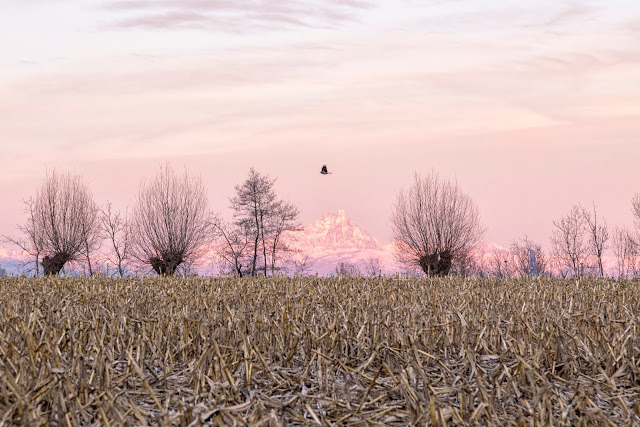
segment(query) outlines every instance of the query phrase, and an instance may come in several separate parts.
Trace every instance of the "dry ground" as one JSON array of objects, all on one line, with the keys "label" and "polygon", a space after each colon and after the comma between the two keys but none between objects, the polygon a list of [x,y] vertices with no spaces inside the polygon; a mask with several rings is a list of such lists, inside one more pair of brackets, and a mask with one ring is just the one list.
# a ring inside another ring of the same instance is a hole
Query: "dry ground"
[{"label": "dry ground", "polygon": [[425,280],[314,278],[298,279],[63,279],[0,278],[0,424],[99,425],[211,425],[358,424],[547,425],[640,425],[640,282],[582,281],[449,279]]}]

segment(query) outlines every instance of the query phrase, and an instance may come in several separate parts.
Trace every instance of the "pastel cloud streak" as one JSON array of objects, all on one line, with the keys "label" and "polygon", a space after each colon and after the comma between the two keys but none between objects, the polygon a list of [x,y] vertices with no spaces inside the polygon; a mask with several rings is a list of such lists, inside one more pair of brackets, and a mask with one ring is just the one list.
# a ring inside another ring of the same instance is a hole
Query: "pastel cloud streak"
[{"label": "pastel cloud streak", "polygon": [[[68,0],[69,13],[60,13],[60,3],[40,2],[37,7],[10,0],[0,21],[0,36],[11,41],[0,64],[0,148],[15,159],[0,174],[0,186],[8,215],[0,227],[0,234],[7,233],[20,218],[18,199],[30,194],[46,168],[61,166],[82,171],[104,198],[118,197],[123,206],[135,189],[138,180],[167,158],[201,171],[211,184],[212,199],[224,207],[226,195],[252,165],[278,177],[282,190],[300,204],[306,223],[329,211],[344,209],[364,228],[386,241],[388,211],[398,188],[409,182],[413,170],[439,169],[444,176],[456,177],[478,202],[489,229],[489,239],[505,245],[524,232],[545,244],[553,219],[574,202],[597,200],[613,224],[628,221],[628,203],[640,174],[629,162],[640,155],[636,136],[640,134],[640,31],[640,4],[630,1],[411,1],[305,1],[299,0],[234,2],[225,0],[93,1]],[[320,183],[315,181],[318,163],[329,163],[340,172]],[[117,168],[117,180],[108,172]]]},{"label": "pastel cloud streak", "polygon": [[305,27],[326,26],[353,19],[358,9],[370,7],[367,2],[354,0],[333,0],[314,2],[294,0],[267,1],[263,0],[244,1],[218,0],[161,0],[157,1],[141,0],[118,0],[107,4],[105,9],[115,12],[124,12],[131,16],[124,17],[116,22],[115,26],[125,28],[150,28],[154,29],[185,28],[220,31],[242,32],[263,29],[301,26]]}]

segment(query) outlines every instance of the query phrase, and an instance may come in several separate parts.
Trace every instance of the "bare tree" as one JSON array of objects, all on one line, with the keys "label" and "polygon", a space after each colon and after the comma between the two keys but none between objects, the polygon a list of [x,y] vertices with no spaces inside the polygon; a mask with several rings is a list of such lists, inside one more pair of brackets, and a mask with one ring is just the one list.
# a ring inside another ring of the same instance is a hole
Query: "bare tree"
[{"label": "bare tree", "polygon": [[[24,208],[23,210],[27,217],[27,222],[23,225],[18,225],[17,228],[24,235],[21,237],[2,236],[4,241],[19,247],[19,248],[33,257],[33,261],[26,261],[20,268],[27,268],[27,271],[34,271],[36,276],[40,276],[40,268],[41,264],[40,259],[43,249],[42,234],[38,228],[35,209],[36,203],[34,198],[31,197],[23,201]],[[33,269],[29,268],[33,262]]]},{"label": "bare tree", "polygon": [[593,213],[582,207],[582,213],[584,220],[585,228],[587,235],[588,246],[590,254],[595,258],[597,265],[599,276],[604,278],[603,257],[603,253],[606,248],[607,241],[609,240],[609,234],[607,224],[604,220],[600,221],[597,214],[595,203],[593,203]]},{"label": "bare tree", "polygon": [[511,261],[512,255],[509,250],[501,248],[494,248],[492,252],[489,254],[486,267],[488,275],[499,278],[509,277],[513,275]]},{"label": "bare tree", "polygon": [[632,213],[634,217],[634,221],[637,229],[640,229],[640,193],[636,193],[633,198],[632,201]]},{"label": "bare tree", "polygon": [[462,254],[456,260],[455,264],[452,264],[452,266],[450,274],[462,277],[466,277],[475,276],[484,277],[488,275],[489,267],[488,269],[486,257],[488,258],[484,245],[477,245],[467,252]]},{"label": "bare tree", "polygon": [[580,205],[574,205],[570,211],[563,217],[559,220],[553,220],[554,229],[552,233],[551,240],[553,254],[559,262],[559,266],[562,274],[562,270],[566,271],[569,275],[576,277],[582,276],[584,269],[584,264],[587,259],[587,247],[584,241],[585,225],[585,219]]},{"label": "bare tree", "polygon": [[382,276],[382,264],[379,258],[375,257],[371,257],[366,260],[365,259],[364,268],[366,276]]},{"label": "bare tree", "polygon": [[274,275],[277,268],[277,262],[281,253],[286,252],[292,252],[293,250],[282,237],[287,232],[293,230],[299,226],[298,220],[299,212],[298,208],[291,203],[280,200],[276,202],[273,212],[268,217],[266,224],[267,234],[270,238],[269,243],[269,252],[271,274]]},{"label": "bare tree", "polygon": [[534,274],[533,273],[531,263],[531,252],[533,254],[537,272],[538,275],[545,275],[548,271],[548,261],[542,249],[541,245],[533,242],[525,235],[523,238],[513,241],[510,247],[510,251],[512,255],[513,263],[514,273],[521,277],[528,277]]},{"label": "bare tree", "polygon": [[87,271],[89,276],[93,276],[94,270],[91,260],[91,257],[94,252],[100,248],[103,238],[99,213],[99,209],[96,203],[92,199],[90,202],[90,207],[84,211],[84,217],[81,223],[82,225],[81,233],[83,242],[81,254],[83,258],[83,261],[86,261]]},{"label": "bare tree", "polygon": [[306,254],[296,253],[289,259],[289,263],[292,267],[292,271],[295,276],[305,276],[309,274],[313,268],[314,262],[313,258]]},{"label": "bare tree", "polygon": [[294,205],[279,199],[274,189],[275,180],[266,175],[262,174],[251,168],[247,179],[240,185],[235,186],[236,194],[230,199],[231,207],[234,211],[234,224],[244,230],[250,230],[252,236],[249,275],[254,276],[261,270],[266,277],[270,266],[272,275],[275,271],[275,267],[279,252],[283,250],[281,238],[284,232],[297,227],[298,210]]},{"label": "bare tree", "polygon": [[159,275],[173,276],[180,264],[203,254],[206,244],[210,241],[213,224],[213,216],[208,207],[208,200],[201,179],[190,175],[186,170],[182,177],[177,176],[168,164],[163,167],[152,181],[142,183],[131,210],[130,225],[130,245],[132,257],[142,264],[151,267]]},{"label": "bare tree", "polygon": [[221,238],[215,248],[215,251],[222,261],[222,265],[223,271],[229,271],[233,274],[242,277],[246,272],[247,267],[250,263],[248,261],[251,243],[251,230],[244,226],[218,221],[216,227]]},{"label": "bare tree", "polygon": [[335,274],[338,276],[349,277],[361,275],[359,269],[355,264],[347,262],[340,262],[335,269]]},{"label": "bare tree", "polygon": [[28,219],[25,225],[19,228],[25,236],[22,247],[27,249],[36,256],[36,271],[40,254],[45,256],[42,259],[43,274],[48,275],[57,275],[68,262],[78,260],[89,255],[88,247],[96,240],[99,233],[97,222],[92,220],[96,214],[96,206],[91,193],[84,183],[79,175],[62,174],[54,172],[47,175],[35,198],[31,199],[27,202]]},{"label": "bare tree", "polygon": [[127,268],[130,261],[130,246],[129,229],[126,216],[122,216],[119,212],[113,212],[111,203],[108,202],[100,211],[100,219],[104,238],[109,241],[110,249],[111,254],[106,256],[107,261],[116,267],[119,276],[124,277],[127,273]]},{"label": "bare tree", "polygon": [[415,174],[413,185],[408,189],[401,190],[398,194],[391,218],[391,224],[396,242],[396,256],[405,267],[411,269],[421,268],[427,275],[444,276],[449,273],[453,263],[464,258],[480,241],[484,233],[481,223],[477,207],[470,197],[462,191],[456,182],[442,180],[433,172],[425,177]]},{"label": "bare tree", "polygon": [[612,242],[612,246],[616,259],[619,277],[627,277],[629,271],[633,269],[634,265],[635,252],[636,243],[633,236],[630,231],[624,228],[616,227],[613,232]]}]

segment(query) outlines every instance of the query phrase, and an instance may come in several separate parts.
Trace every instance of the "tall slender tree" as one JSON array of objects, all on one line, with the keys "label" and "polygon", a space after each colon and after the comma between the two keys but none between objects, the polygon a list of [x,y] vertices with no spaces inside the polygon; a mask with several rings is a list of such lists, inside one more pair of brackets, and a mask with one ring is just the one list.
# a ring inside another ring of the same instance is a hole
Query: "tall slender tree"
[{"label": "tall slender tree", "polygon": [[254,276],[261,272],[265,277],[270,272],[274,274],[279,253],[285,249],[281,238],[285,232],[298,226],[298,218],[299,212],[296,206],[279,198],[274,189],[276,180],[251,168],[247,179],[241,184],[235,186],[235,194],[230,200],[230,205],[234,212],[234,223],[238,228],[247,232],[251,235],[251,247],[248,274]]},{"label": "tall slender tree", "polygon": [[109,253],[106,257],[107,261],[117,269],[117,273],[120,277],[124,277],[127,273],[127,268],[130,261],[130,243],[129,228],[126,213],[124,216],[119,212],[113,210],[111,203],[108,202],[100,212],[100,218],[103,236],[109,243],[110,248]]},{"label": "tall slender tree", "polygon": [[593,202],[593,212],[582,207],[582,213],[584,220],[584,225],[587,237],[587,246],[590,253],[596,262],[599,276],[604,278],[604,272],[603,257],[604,251],[607,247],[607,243],[609,239],[609,233],[606,221],[598,216],[595,204]]},{"label": "tall slender tree", "polygon": [[569,212],[558,220],[553,220],[554,229],[551,236],[552,252],[559,264],[561,274],[566,273],[571,276],[578,277],[582,275],[584,264],[587,260],[587,246],[584,240],[585,228],[585,222],[583,212],[579,205],[574,205]]}]

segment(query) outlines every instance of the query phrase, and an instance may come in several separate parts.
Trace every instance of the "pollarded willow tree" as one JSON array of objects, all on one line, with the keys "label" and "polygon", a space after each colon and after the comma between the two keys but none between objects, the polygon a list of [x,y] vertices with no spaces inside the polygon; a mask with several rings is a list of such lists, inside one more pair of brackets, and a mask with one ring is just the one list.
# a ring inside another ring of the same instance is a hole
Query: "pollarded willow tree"
[{"label": "pollarded willow tree", "polygon": [[100,230],[98,222],[98,209],[92,194],[79,175],[54,172],[47,174],[35,197],[26,202],[28,218],[25,224],[18,227],[24,235],[24,239],[9,239],[35,256],[36,272],[39,272],[39,259],[41,255],[44,275],[57,275],[68,262],[84,259],[90,265],[90,254],[100,243]]},{"label": "pollarded willow tree", "polygon": [[178,176],[169,165],[164,165],[153,180],[142,183],[131,210],[129,237],[131,254],[141,264],[149,266],[159,275],[173,276],[180,265],[197,258],[205,252],[206,246],[210,241],[214,217],[208,206],[208,201],[204,187],[200,178],[192,176],[186,171],[182,176]]},{"label": "pollarded willow tree", "polygon": [[434,171],[425,176],[415,173],[413,185],[399,192],[392,213],[391,224],[396,243],[396,256],[404,266],[411,269],[420,268],[429,276],[444,276],[449,274],[452,264],[466,256],[480,241],[484,233],[477,206],[468,195],[461,190],[457,183],[442,179]]}]

